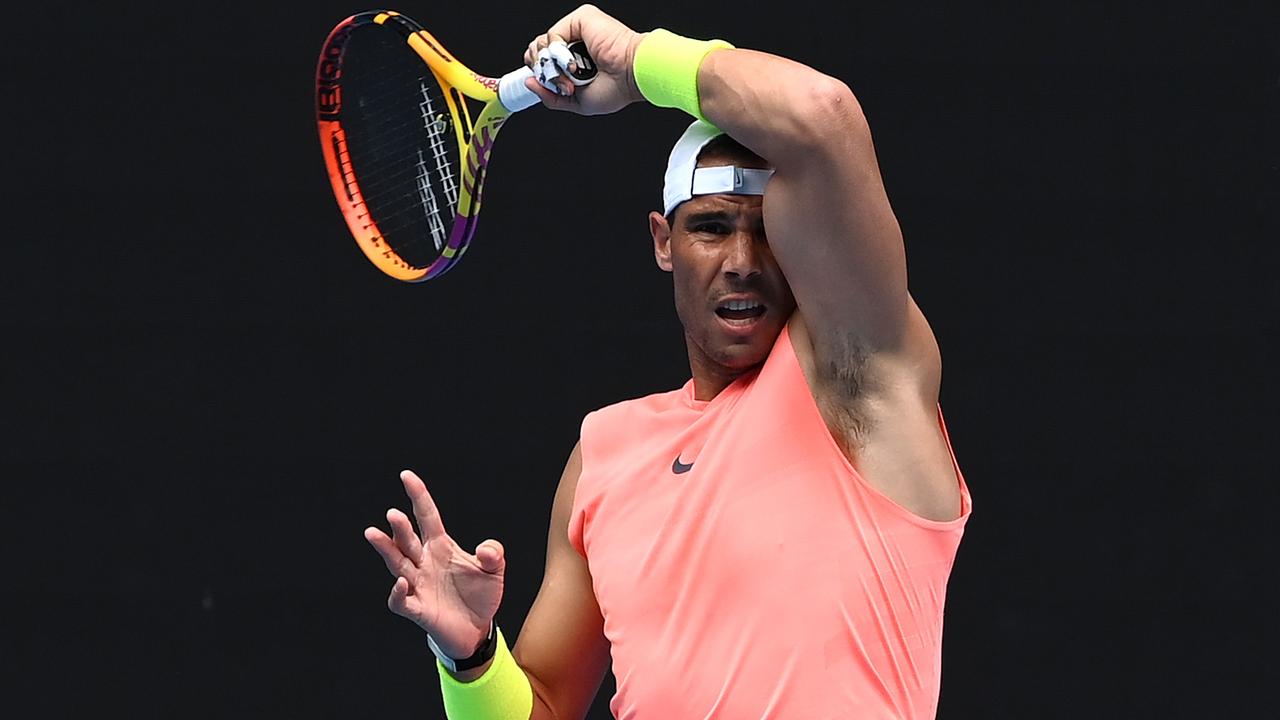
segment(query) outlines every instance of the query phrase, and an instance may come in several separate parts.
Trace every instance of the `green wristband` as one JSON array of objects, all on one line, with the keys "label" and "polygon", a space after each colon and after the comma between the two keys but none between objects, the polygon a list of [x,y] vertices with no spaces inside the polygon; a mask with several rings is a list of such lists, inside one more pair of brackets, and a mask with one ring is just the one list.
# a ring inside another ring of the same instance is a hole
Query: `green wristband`
[{"label": "green wristband", "polygon": [[698,69],[705,56],[715,49],[732,49],[732,44],[722,40],[703,41],[683,37],[660,28],[650,32],[636,49],[633,65],[634,76],[639,91],[650,103],[662,107],[678,108],[700,120],[706,121],[701,112],[697,84]]},{"label": "green wristband", "polygon": [[490,667],[479,677],[471,682],[460,682],[437,660],[446,715],[451,720],[529,720],[533,707],[533,693],[528,678],[512,657],[501,631],[498,629],[497,649]]}]

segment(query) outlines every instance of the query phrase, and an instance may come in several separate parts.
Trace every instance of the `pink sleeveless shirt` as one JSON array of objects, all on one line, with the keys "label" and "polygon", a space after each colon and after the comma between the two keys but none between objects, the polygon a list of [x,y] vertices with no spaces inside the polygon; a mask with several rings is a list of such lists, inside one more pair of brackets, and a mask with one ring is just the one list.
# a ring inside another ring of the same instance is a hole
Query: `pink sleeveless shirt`
[{"label": "pink sleeveless shirt", "polygon": [[612,405],[587,415],[581,429],[582,468],[568,531],[571,543],[587,559],[618,686],[609,706],[617,720],[907,718],[934,718],[939,694],[944,597],[947,580],[971,505],[962,476],[955,468],[961,495],[961,517],[944,523],[914,516],[866,483],[841,453],[818,412],[785,329],[761,369],[738,378],[711,401],[694,400],[692,380],[681,389]]}]

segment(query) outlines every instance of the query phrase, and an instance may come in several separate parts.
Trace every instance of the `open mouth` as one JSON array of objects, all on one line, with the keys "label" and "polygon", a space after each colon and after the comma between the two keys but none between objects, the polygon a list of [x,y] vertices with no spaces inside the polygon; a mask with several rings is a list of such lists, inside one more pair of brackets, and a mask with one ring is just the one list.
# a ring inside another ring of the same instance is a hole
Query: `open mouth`
[{"label": "open mouth", "polygon": [[765,314],[766,308],[762,303],[752,300],[735,299],[721,302],[715,309],[715,313],[730,325],[746,327]]}]

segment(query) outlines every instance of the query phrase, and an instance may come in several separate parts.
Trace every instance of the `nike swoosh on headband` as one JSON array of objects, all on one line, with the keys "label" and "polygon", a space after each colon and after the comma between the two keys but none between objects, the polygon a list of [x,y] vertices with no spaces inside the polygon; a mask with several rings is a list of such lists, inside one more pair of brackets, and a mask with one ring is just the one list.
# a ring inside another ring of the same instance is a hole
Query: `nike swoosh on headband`
[{"label": "nike swoosh on headband", "polygon": [[763,195],[768,181],[774,172],[770,169],[742,168],[735,166],[721,166],[717,167],[699,167],[693,172],[692,191],[693,196],[720,193]]}]

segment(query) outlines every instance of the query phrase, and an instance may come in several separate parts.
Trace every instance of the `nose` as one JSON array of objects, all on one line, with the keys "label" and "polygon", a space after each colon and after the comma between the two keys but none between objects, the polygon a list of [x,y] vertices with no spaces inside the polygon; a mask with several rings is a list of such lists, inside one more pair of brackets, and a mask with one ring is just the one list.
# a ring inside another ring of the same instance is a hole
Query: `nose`
[{"label": "nose", "polygon": [[723,263],[723,271],[729,278],[745,279],[761,273],[760,244],[753,233],[746,231],[736,231],[728,240],[727,253]]}]

